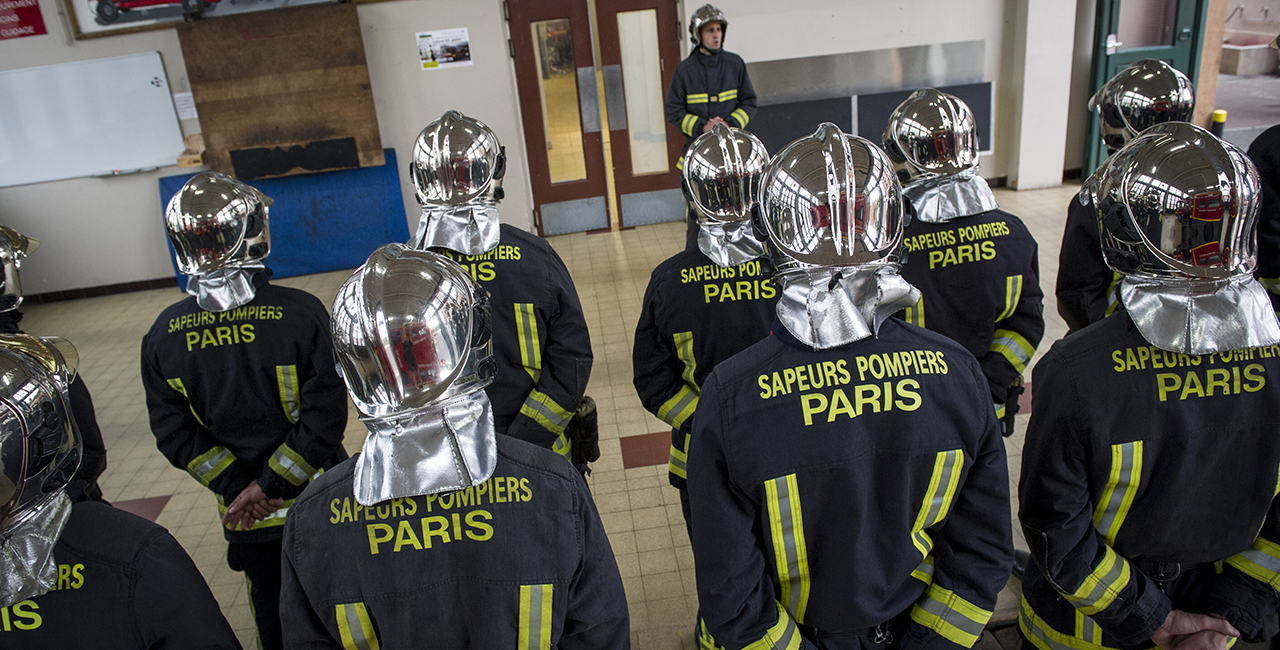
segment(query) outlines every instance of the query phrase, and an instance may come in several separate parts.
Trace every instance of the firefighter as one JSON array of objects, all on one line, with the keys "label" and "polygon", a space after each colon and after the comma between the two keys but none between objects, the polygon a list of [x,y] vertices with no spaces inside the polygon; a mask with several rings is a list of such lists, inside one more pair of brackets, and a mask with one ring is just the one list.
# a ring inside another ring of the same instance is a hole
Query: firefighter
[{"label": "firefighter", "polygon": [[[756,95],[741,56],[723,50],[723,42],[728,23],[725,14],[710,3],[696,10],[690,20],[689,33],[694,48],[688,57],[679,63],[673,75],[664,107],[666,119],[687,137],[676,168],[682,168],[693,141],[721,122],[735,128],[745,128],[756,112]],[[696,248],[698,234],[697,213],[691,208],[686,208],[687,248]]]},{"label": "firefighter", "polygon": [[253,188],[221,174],[206,172],[192,177],[168,204],[164,220],[180,271],[189,275],[187,290],[192,296],[165,309],[142,341],[141,371],[153,435],[162,454],[215,494],[226,540],[228,566],[245,573],[261,646],[266,650],[282,647],[278,608],[282,528],[289,506],[315,476],[346,458],[342,445],[347,416],[346,399],[333,364],[328,315],[322,302],[301,290],[270,285],[271,272],[263,263],[270,250],[268,210],[271,200]]},{"label": "firefighter", "polygon": [[399,648],[431,646],[448,648],[629,648],[628,611],[619,570],[586,485],[576,471],[551,451],[495,432],[493,409],[484,389],[495,374],[487,292],[469,278],[470,272],[442,256],[396,243],[379,248],[340,288],[333,306],[333,335],[337,359],[351,395],[369,431],[360,455],[318,478],[294,506],[286,525],[282,614],[290,648]]},{"label": "firefighter", "polygon": [[1259,179],[1242,151],[1194,125],[1174,122],[1146,129],[1096,171],[1082,189],[1099,224],[1106,263],[1120,274],[1120,309],[1094,326],[1057,342],[1034,369],[1034,406],[1023,452],[1019,518],[1038,569],[1026,571],[1019,624],[1024,636],[1039,649],[1223,648],[1237,635],[1254,642],[1274,634],[1280,594],[1280,502],[1275,499],[1280,448],[1272,422],[1280,391],[1280,327],[1265,289],[1253,277]]},{"label": "firefighter", "polygon": [[106,650],[135,650],[143,648],[241,649],[240,645],[198,569],[179,544],[163,528],[131,514],[84,498],[86,483],[72,478],[81,457],[81,445],[70,402],[69,385],[75,374],[77,354],[66,340],[6,334],[0,339],[0,449],[0,609],[0,646],[12,650],[44,650],[52,648],[92,648]]},{"label": "firefighter", "polygon": [[918,292],[899,276],[893,258],[902,236],[902,202],[891,160],[873,144],[825,123],[775,156],[764,172],[761,186],[764,224],[781,294],[770,336],[716,367],[704,384],[693,430],[688,472],[699,602],[708,631],[726,648],[853,648],[880,643],[893,647],[972,647],[976,644],[1009,575],[1012,558],[1006,458],[995,415],[979,364],[962,346],[938,334],[888,317],[918,300]]},{"label": "firefighter", "polygon": [[[1111,79],[1089,100],[1089,109],[1099,114],[1103,143],[1111,155],[1144,130],[1154,125],[1171,121],[1189,121],[1194,111],[1193,87],[1186,75],[1161,60],[1143,60],[1131,64]],[[1109,268],[1102,256],[1096,219],[1092,208],[1085,203],[1087,196],[1083,192],[1070,202],[1059,258],[1059,268],[1055,290],[1058,312],[1072,332],[1078,331],[1114,312],[1118,306],[1116,291],[1121,276]]]},{"label": "firefighter", "polygon": [[973,115],[961,99],[930,88],[915,91],[891,114],[883,139],[884,149],[893,161],[903,184],[903,197],[914,215],[905,228],[901,259],[903,278],[921,291],[920,301],[900,314],[910,323],[938,332],[958,342],[979,360],[1005,436],[1011,436],[1023,383],[1022,375],[1044,333],[1044,323],[1036,241],[1019,218],[1000,209],[993,193],[979,174],[978,144]]},{"label": "firefighter", "polygon": [[[87,482],[84,491],[86,497],[97,500],[103,500],[102,492],[97,482],[107,466],[106,451],[101,431],[97,423],[92,398],[81,376],[76,372],[69,387],[73,415],[81,438],[82,458],[74,479]],[[32,237],[27,237],[8,227],[0,226],[0,263],[3,267],[3,277],[0,281],[0,334],[23,334],[19,324],[24,316],[20,308],[23,301],[19,272],[22,261],[40,246],[40,241]]]},{"label": "firefighter", "polygon": [[581,464],[595,458],[576,456],[567,428],[583,399],[593,360],[588,330],[574,283],[563,261],[547,241],[500,221],[497,204],[504,197],[501,183],[506,167],[505,151],[494,132],[480,121],[451,110],[422,130],[414,145],[411,175],[423,213],[412,247],[442,254],[464,266],[476,281],[490,292],[494,319],[496,377],[487,390],[492,403],[497,431],[547,448]]},{"label": "firefighter", "polygon": [[1261,204],[1258,228],[1258,267],[1255,274],[1268,290],[1274,293],[1280,293],[1280,124],[1266,130],[1249,145],[1247,153],[1259,174],[1261,189]]},{"label": "firefighter", "polygon": [[634,385],[645,408],[673,427],[668,481],[679,490],[685,521],[689,525],[686,463],[692,426],[701,385],[717,364],[767,336],[778,294],[770,278],[773,268],[764,254],[763,245],[755,236],[751,217],[758,201],[760,176],[769,157],[762,143],[748,132],[719,124],[694,142],[683,170],[684,186],[699,218],[698,249],[687,249],[666,260],[654,270],[646,290],[635,334],[633,353]]}]

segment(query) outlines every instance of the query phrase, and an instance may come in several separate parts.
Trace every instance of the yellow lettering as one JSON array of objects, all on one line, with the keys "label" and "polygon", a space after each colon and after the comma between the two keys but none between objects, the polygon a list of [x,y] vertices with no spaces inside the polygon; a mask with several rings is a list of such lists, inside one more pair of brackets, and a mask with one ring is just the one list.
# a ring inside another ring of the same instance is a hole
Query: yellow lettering
[{"label": "yellow lettering", "polygon": [[1265,384],[1265,376],[1264,378],[1265,369],[1261,364],[1250,364],[1244,368],[1244,378],[1256,383],[1250,384],[1245,384],[1243,388],[1247,392],[1256,392],[1262,389]]},{"label": "yellow lettering", "polygon": [[413,527],[409,521],[405,520],[400,520],[398,526],[394,548],[394,552],[398,552],[406,545],[411,545],[417,550],[422,550],[422,546],[418,539]]},{"label": "yellow lettering", "polygon": [[851,418],[857,417],[858,413],[850,402],[843,389],[836,388],[833,392],[831,400],[831,410],[828,414],[827,422],[833,422],[836,416],[842,414],[846,415]]},{"label": "yellow lettering", "polygon": [[465,520],[470,529],[466,531],[467,537],[475,541],[487,541],[493,537],[494,529],[487,522],[492,521],[493,515],[487,511],[483,510],[474,510],[466,514]]},{"label": "yellow lettering", "polygon": [[391,540],[395,533],[389,524],[377,523],[367,525],[367,534],[370,546],[370,554],[375,555],[379,553],[379,549],[378,545]]},{"label": "yellow lettering", "polygon": [[[820,393],[809,393],[801,396],[802,408],[805,426],[810,426],[812,423],[812,416],[825,410],[828,404],[827,398]],[[836,392],[840,392],[838,388]]]},{"label": "yellow lettering", "polygon": [[[426,549],[432,548],[431,537],[438,537],[442,543],[447,543],[451,541],[448,531],[449,527],[449,520],[441,516],[422,517],[421,523],[423,533],[421,538]],[[432,526],[438,524],[438,529]]]},{"label": "yellow lettering", "polygon": [[42,623],[42,617],[36,612],[39,608],[37,604],[31,600],[22,600],[11,607],[15,618],[13,626],[21,630],[33,630],[39,628]]},{"label": "yellow lettering", "polygon": [[1159,389],[1159,400],[1162,402],[1167,401],[1168,394],[1177,390],[1181,387],[1182,383],[1180,376],[1174,373],[1157,373],[1156,379]]}]

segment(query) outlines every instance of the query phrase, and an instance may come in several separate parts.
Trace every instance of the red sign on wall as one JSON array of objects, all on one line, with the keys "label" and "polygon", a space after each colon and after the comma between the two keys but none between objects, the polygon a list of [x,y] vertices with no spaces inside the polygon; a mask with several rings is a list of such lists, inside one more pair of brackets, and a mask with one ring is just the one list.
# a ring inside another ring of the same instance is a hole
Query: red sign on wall
[{"label": "red sign on wall", "polygon": [[46,29],[39,6],[38,0],[0,0],[0,40],[4,40],[28,36],[46,34]]}]

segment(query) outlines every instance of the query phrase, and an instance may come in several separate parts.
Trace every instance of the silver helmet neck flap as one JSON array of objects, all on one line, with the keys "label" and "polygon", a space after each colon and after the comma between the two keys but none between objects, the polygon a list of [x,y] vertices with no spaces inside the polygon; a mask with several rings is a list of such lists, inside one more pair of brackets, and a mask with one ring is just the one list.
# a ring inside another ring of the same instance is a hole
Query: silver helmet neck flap
[{"label": "silver helmet neck flap", "polygon": [[1191,120],[1194,110],[1194,96],[1191,81],[1184,73],[1159,60],[1142,60],[1131,64],[1112,78],[1089,100],[1088,107],[1099,115],[1103,141],[1109,152],[1114,153],[1143,131],[1157,124],[1176,121],[1183,122]]},{"label": "silver helmet neck flap", "polygon": [[42,339],[25,335],[0,335],[0,522],[0,607],[49,592],[57,581],[57,567],[52,552],[71,512],[71,502],[63,489],[80,464],[81,440],[71,415],[68,388],[74,376],[77,359],[74,347],[63,339]]},{"label": "silver helmet neck flap", "polygon": [[899,183],[887,154],[868,141],[842,132],[834,124],[824,123],[810,136],[796,140],[776,155],[766,168],[762,182],[763,227],[768,237],[767,246],[777,272],[775,279],[783,288],[776,311],[785,328],[801,341],[817,349],[835,348],[875,334],[883,321],[895,312],[918,301],[919,292],[899,276],[895,252],[902,238],[903,214]]},{"label": "silver helmet neck flap", "polygon": [[262,262],[270,252],[268,209],[273,201],[254,188],[225,175],[214,172],[203,172],[192,177],[169,202],[165,215],[166,230],[174,249],[179,271],[190,276],[186,289],[204,310],[221,312],[244,305],[254,298],[256,291],[252,281],[253,274],[265,268]]},{"label": "silver helmet neck flap", "polygon": [[0,312],[7,312],[19,308],[23,300],[23,295],[19,278],[19,269],[23,260],[40,246],[40,241],[23,235],[8,227],[0,226],[0,265],[3,265],[3,277],[0,281]]},{"label": "silver helmet neck flap", "polygon": [[493,417],[485,388],[494,377],[488,295],[461,266],[442,256],[396,243],[380,247],[340,288],[333,306],[333,339],[338,368],[369,432],[355,468],[355,498],[366,507],[388,499],[463,489],[486,481],[494,470],[497,455]]},{"label": "silver helmet neck flap", "polygon": [[682,176],[682,185],[687,198],[694,208],[700,227],[698,242],[700,251],[721,267],[731,267],[761,256],[764,252],[763,244],[754,237],[752,215],[758,203],[760,180],[769,157],[764,145],[750,133],[718,123],[714,128],[693,141],[686,155]]},{"label": "silver helmet neck flap", "polygon": [[456,111],[448,111],[438,120],[428,125],[415,140],[410,171],[422,213],[412,246],[419,249],[443,248],[467,255],[477,255],[493,249],[500,240],[500,221],[496,204],[503,199],[502,181],[506,166],[505,148],[501,146],[495,133],[483,123]]},{"label": "silver helmet neck flap", "polygon": [[923,222],[938,223],[988,212],[999,207],[994,195],[979,173],[979,148],[975,120],[968,106],[958,98],[930,88],[924,88],[914,92],[891,114],[882,140],[885,151],[893,162],[902,186],[903,198],[912,205],[916,218]]},{"label": "silver helmet neck flap", "polygon": [[721,26],[721,47],[714,50],[706,49],[714,53],[722,50],[728,25],[727,17],[720,9],[708,3],[698,8],[691,17],[689,28],[691,41],[695,48],[704,46],[701,41],[701,31],[703,27],[712,22],[718,22]]},{"label": "silver helmet neck flap", "polygon": [[1261,198],[1257,173],[1242,150],[1189,123],[1174,122],[1151,127],[1106,161],[1086,182],[1081,194],[1092,201],[1098,216],[1104,257],[1111,268],[1122,275],[1120,299],[1146,341],[1165,350],[1195,355],[1280,343],[1280,325],[1264,287],[1252,277],[1256,262],[1256,227]]}]

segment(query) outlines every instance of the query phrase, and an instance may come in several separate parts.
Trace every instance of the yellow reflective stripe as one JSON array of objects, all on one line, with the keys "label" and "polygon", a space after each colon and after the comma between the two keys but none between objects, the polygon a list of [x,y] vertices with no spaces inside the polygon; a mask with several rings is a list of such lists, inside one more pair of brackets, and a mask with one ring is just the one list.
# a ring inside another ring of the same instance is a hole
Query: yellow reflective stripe
[{"label": "yellow reflective stripe", "polygon": [[974,647],[981,635],[983,630],[993,613],[966,600],[957,594],[934,583],[930,585],[912,608],[911,613],[912,620],[931,629],[947,639],[966,648]]},{"label": "yellow reflective stripe", "polygon": [[1120,556],[1109,546],[1104,546],[1103,558],[1073,594],[1063,594],[1082,614],[1091,615],[1106,609],[1115,599],[1130,581],[1131,573],[1129,562]]},{"label": "yellow reflective stripe", "polygon": [[237,460],[233,453],[224,446],[215,446],[195,458],[187,464],[187,471],[195,478],[206,487],[233,463]]},{"label": "yellow reflective stripe", "polygon": [[572,443],[564,432],[559,434],[559,435],[553,444],[552,450],[563,457],[567,460],[572,461]]},{"label": "yellow reflective stripe", "polygon": [[683,449],[679,449],[673,444],[670,451],[668,467],[670,473],[679,477],[687,479],[687,460],[691,436],[689,433],[684,436]]},{"label": "yellow reflective stripe", "polygon": [[765,481],[772,539],[783,604],[796,621],[803,623],[810,590],[810,578],[800,499],[796,473]]},{"label": "yellow reflective stripe", "polygon": [[547,395],[535,389],[530,392],[520,409],[522,414],[534,420],[547,429],[557,434],[563,434],[565,429],[574,414],[556,403]]},{"label": "yellow reflective stripe", "polygon": [[[1019,617],[1019,628],[1038,650],[1115,650],[1101,644],[1101,631],[1088,616],[1079,615],[1076,626],[1080,634],[1073,636],[1059,632],[1048,625],[1033,611],[1025,597],[1021,602]],[[1092,641],[1086,639],[1085,632],[1090,632],[1089,637]],[[1078,619],[1083,616],[1083,623]]]},{"label": "yellow reflective stripe", "polygon": [[716,95],[719,102],[724,102],[732,99],[736,99],[738,95],[738,89],[733,89],[722,91]]},{"label": "yellow reflective stripe", "polygon": [[1104,312],[1104,316],[1109,316],[1115,311],[1119,304],[1116,288],[1121,279],[1121,275],[1117,272],[1113,272],[1112,279],[1107,290],[1107,306]]},{"label": "yellow reflective stripe", "polygon": [[802,638],[797,629],[795,621],[791,618],[781,604],[778,604],[778,622],[767,631],[762,638],[744,647],[744,650],[797,650],[800,646]]},{"label": "yellow reflective stripe", "polygon": [[687,385],[681,387],[679,391],[660,406],[657,413],[658,417],[675,428],[679,428],[696,410],[699,398],[698,393]]},{"label": "yellow reflective stripe", "polygon": [[1016,310],[1022,289],[1023,283],[1023,275],[1016,275],[1006,277],[1006,287],[1005,308],[995,320],[998,322],[1006,319],[1012,316]]},{"label": "yellow reflective stripe", "polygon": [[693,94],[686,95],[686,104],[695,104],[708,103],[709,99],[709,95],[706,93],[697,93]]},{"label": "yellow reflective stripe", "polygon": [[[232,529],[228,526],[228,530],[235,532],[246,530],[256,530],[284,525],[288,510],[296,499],[289,499],[284,501],[283,505],[277,510],[261,520],[255,522],[247,529]],[[222,496],[218,494],[217,499],[218,512],[220,516],[225,516],[227,511],[227,506]],[[324,473],[321,470],[317,475]]]},{"label": "yellow reflective stripe", "polygon": [[1260,537],[1253,542],[1249,549],[1226,559],[1225,563],[1253,578],[1269,585],[1274,589],[1280,589],[1280,545]]},{"label": "yellow reflective stripe", "polygon": [[924,299],[923,293],[915,305],[905,309],[904,320],[909,323],[925,329],[925,322]]},{"label": "yellow reflective stripe", "polygon": [[518,338],[521,356],[521,363],[535,383],[539,381],[542,366],[538,330],[538,324],[532,303],[516,303],[514,307]]},{"label": "yellow reflective stripe", "polygon": [[996,329],[989,350],[1001,353],[1020,375],[1025,369],[1035,352],[1035,347],[1024,337],[1020,334],[1011,330],[1003,329]]},{"label": "yellow reflective stripe", "polygon": [[341,641],[345,650],[379,650],[380,644],[371,618],[364,603],[358,602],[347,604],[335,604],[335,612]]},{"label": "yellow reflective stripe", "polygon": [[998,419],[1002,420],[1005,416],[1006,412],[1006,404],[998,403],[993,403],[995,408],[997,420]]},{"label": "yellow reflective stripe", "polygon": [[693,351],[693,335],[691,331],[674,333],[673,338],[677,357],[683,364],[682,378],[687,385],[693,387],[695,391],[700,392],[695,380],[696,362]]},{"label": "yellow reflective stripe", "polygon": [[295,364],[285,366],[277,366],[276,371],[281,403],[286,416],[290,423],[297,423],[300,416],[300,404],[297,372]]},{"label": "yellow reflective stripe", "polygon": [[730,117],[736,120],[739,124],[739,128],[745,128],[750,119],[746,112],[741,109],[736,109],[730,113]]},{"label": "yellow reflective stripe", "polygon": [[707,628],[704,620],[699,618],[698,634],[697,642],[700,650],[725,650],[724,646],[718,645]]},{"label": "yellow reflective stripe", "polygon": [[1093,514],[1093,522],[1098,532],[1104,536],[1105,542],[1108,546],[1113,546],[1117,535],[1138,490],[1141,476],[1143,447],[1143,441],[1112,445],[1112,463],[1108,481]]},{"label": "yellow reflective stripe", "polygon": [[187,399],[191,413],[199,425],[207,428],[207,426],[196,412],[193,405],[191,404],[190,399],[181,378],[175,378],[173,379],[168,379],[167,383],[185,398]]},{"label": "yellow reflective stripe", "polygon": [[683,167],[684,157],[680,156],[677,161],[676,165],[677,169],[682,171]]},{"label": "yellow reflective stripe", "polygon": [[551,647],[552,606],[553,602],[553,584],[541,584],[539,585],[520,585],[520,594],[518,650],[545,650]]},{"label": "yellow reflective stripe", "polygon": [[924,558],[928,556],[932,548],[932,542],[925,530],[945,519],[955,495],[962,471],[964,456],[959,449],[950,451],[936,453],[935,464],[922,505],[912,529],[912,542]]},{"label": "yellow reflective stripe", "polygon": [[1075,627],[1075,636],[1089,643],[1096,644],[1101,644],[1101,629],[1093,620],[1077,609],[1074,611]]},{"label": "yellow reflective stripe", "polygon": [[932,584],[933,577],[935,572],[934,559],[931,555],[924,559],[918,567],[912,571],[911,576],[921,581],[926,585]]},{"label": "yellow reflective stripe", "polygon": [[694,135],[693,130],[695,128],[698,117],[692,114],[686,114],[681,123],[681,131],[690,136]]},{"label": "yellow reflective stripe", "polygon": [[295,486],[301,485],[307,481],[318,471],[313,467],[298,453],[282,443],[275,451],[270,458],[268,464],[271,469]]}]

